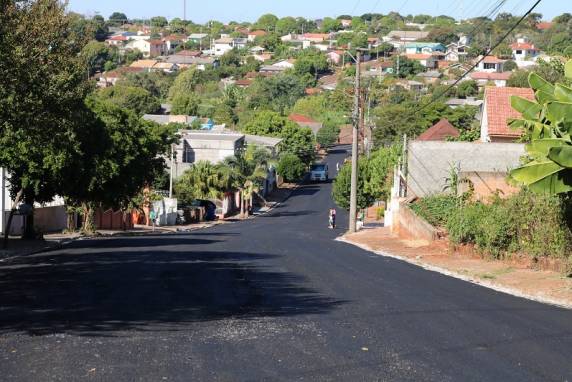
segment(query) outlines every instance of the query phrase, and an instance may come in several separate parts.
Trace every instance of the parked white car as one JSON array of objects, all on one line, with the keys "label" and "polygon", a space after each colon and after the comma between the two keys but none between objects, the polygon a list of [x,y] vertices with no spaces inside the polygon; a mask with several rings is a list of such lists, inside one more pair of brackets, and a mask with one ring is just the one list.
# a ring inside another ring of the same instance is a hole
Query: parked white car
[{"label": "parked white car", "polygon": [[311,166],[310,179],[312,181],[327,181],[329,177],[328,174],[328,165],[326,164],[315,164]]}]

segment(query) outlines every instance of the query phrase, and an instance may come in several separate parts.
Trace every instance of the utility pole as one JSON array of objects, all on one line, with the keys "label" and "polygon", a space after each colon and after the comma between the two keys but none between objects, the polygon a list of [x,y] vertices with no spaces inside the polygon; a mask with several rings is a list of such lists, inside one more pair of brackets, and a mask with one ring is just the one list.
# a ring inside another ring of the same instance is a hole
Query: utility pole
[{"label": "utility pole", "polygon": [[173,196],[173,179],[175,162],[174,157],[174,148],[172,143],[171,146],[171,154],[170,169],[170,173],[169,192],[169,198],[171,199]]},{"label": "utility pole", "polygon": [[361,53],[358,49],[357,53],[356,66],[354,110],[353,115],[354,119],[353,123],[352,146],[352,162],[350,202],[349,225],[349,233],[355,233],[357,229],[356,225],[357,211],[357,192],[358,170],[358,151],[359,129],[361,116],[360,107],[360,71]]},{"label": "utility pole", "polygon": [[183,0],[183,21],[186,21],[187,8],[186,7],[186,0]]}]

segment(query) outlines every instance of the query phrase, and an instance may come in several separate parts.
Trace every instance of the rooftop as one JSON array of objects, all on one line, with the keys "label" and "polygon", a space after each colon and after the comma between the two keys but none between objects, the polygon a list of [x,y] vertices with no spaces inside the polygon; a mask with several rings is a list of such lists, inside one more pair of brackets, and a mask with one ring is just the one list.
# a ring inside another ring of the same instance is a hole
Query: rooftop
[{"label": "rooftop", "polygon": [[490,73],[486,72],[471,72],[470,75],[471,79],[476,80],[492,80],[490,81],[499,80],[507,80],[511,77],[512,73],[513,72],[500,72],[502,73],[494,72]]},{"label": "rooftop", "polygon": [[512,137],[516,138],[521,135],[521,131],[512,129],[508,125],[509,120],[520,118],[521,114],[512,108],[510,102],[511,96],[519,96],[531,100],[535,100],[534,91],[529,88],[497,87],[487,87],[485,91],[485,101],[486,113],[488,121],[488,135],[493,136]]},{"label": "rooftop", "polygon": [[442,119],[434,125],[423,133],[417,138],[417,141],[445,141],[449,137],[459,137],[460,133],[458,129],[453,126],[447,119]]}]

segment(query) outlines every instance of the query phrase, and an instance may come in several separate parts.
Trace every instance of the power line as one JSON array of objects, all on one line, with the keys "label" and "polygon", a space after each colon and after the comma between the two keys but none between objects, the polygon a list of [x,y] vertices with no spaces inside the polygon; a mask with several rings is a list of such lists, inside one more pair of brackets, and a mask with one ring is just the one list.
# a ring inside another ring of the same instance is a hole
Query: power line
[{"label": "power line", "polygon": [[431,105],[448,93],[452,89],[457,85],[489,55],[495,49],[513,32],[540,3],[543,0],[537,0],[531,8],[518,20],[516,24],[512,26],[509,30],[494,46],[490,47],[480,59],[468,70],[458,79],[444,91],[440,94],[435,97],[433,97],[431,101],[413,112],[414,114],[424,110]]}]

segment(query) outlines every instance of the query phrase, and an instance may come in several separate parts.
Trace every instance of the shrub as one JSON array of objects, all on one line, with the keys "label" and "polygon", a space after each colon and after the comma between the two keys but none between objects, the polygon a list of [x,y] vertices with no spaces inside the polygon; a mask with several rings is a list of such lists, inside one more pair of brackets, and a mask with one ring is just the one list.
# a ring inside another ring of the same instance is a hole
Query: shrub
[{"label": "shrub", "polygon": [[446,227],[448,219],[457,208],[459,203],[457,198],[449,195],[434,195],[419,200],[411,205],[412,210],[418,215],[434,226],[441,227]]},{"label": "shrub", "polygon": [[296,155],[288,153],[282,156],[277,166],[277,173],[283,177],[285,181],[289,182],[293,182],[298,180],[302,177],[306,170],[305,166],[301,159],[296,156]]}]

